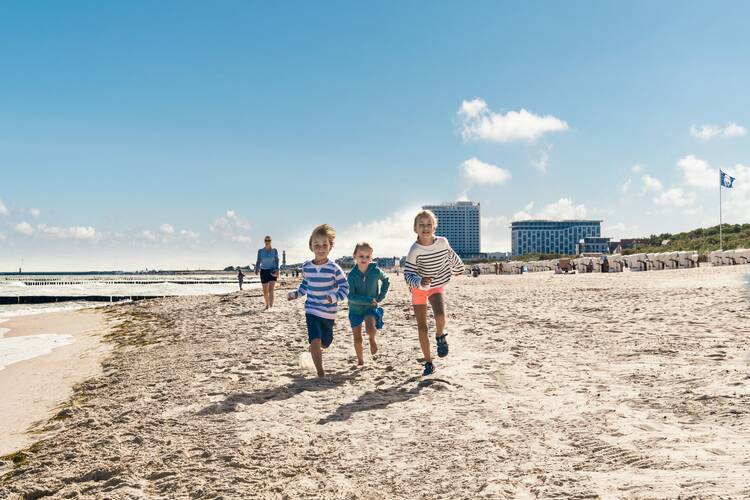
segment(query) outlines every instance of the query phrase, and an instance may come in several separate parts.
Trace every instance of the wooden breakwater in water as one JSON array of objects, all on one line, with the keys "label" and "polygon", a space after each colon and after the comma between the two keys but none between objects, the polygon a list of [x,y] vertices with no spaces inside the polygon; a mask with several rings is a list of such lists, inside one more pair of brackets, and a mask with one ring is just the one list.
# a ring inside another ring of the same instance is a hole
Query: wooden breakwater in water
[{"label": "wooden breakwater in water", "polygon": [[149,296],[139,295],[96,295],[74,296],[60,296],[45,295],[41,296],[0,296],[0,305],[25,304],[35,304],[65,302],[78,301],[101,302],[109,303],[129,300],[134,301],[166,297],[172,297],[165,295],[153,295]]}]

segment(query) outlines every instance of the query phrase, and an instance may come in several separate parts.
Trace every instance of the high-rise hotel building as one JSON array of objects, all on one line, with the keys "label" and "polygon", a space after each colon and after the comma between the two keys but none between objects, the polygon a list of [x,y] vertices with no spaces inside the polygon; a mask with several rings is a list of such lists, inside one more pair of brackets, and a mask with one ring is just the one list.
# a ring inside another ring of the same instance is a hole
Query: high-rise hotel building
[{"label": "high-rise hotel building", "polygon": [[460,201],[453,203],[446,203],[438,205],[426,205],[421,208],[432,211],[438,219],[438,226],[435,234],[447,238],[451,246],[461,258],[479,255],[481,251],[481,237],[480,204],[468,201]]},{"label": "high-rise hotel building", "polygon": [[576,244],[585,238],[601,238],[601,220],[563,220],[559,221],[547,220],[526,220],[511,222],[512,253],[513,257],[534,253],[575,255],[577,251]]}]

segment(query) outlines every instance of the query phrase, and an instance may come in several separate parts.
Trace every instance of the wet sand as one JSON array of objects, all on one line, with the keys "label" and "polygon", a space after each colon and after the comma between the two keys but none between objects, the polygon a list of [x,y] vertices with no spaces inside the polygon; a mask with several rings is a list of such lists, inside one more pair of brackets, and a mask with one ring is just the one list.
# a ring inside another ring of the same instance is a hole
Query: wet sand
[{"label": "wet sand", "polygon": [[262,313],[262,298],[245,294],[161,299],[109,308],[110,321],[119,323],[110,336],[115,348],[105,362],[102,375],[80,385],[65,416],[54,423],[62,429],[23,453],[0,481],[0,497],[215,498],[606,498],[750,497],[750,349],[747,344],[750,316],[744,278],[750,266],[639,273],[460,277],[448,286],[450,356],[436,361],[437,373],[422,379],[415,323],[403,278],[392,276],[380,353],[357,369],[344,306],[336,323],[334,345],[324,354],[329,376],[321,381],[299,367],[297,356],[307,348],[302,302],[278,301],[276,311]]},{"label": "wet sand", "polygon": [[9,338],[53,333],[72,336],[72,343],[58,347],[47,354],[11,364],[0,370],[0,445],[0,456],[6,455],[30,444],[44,436],[40,429],[30,434],[27,429],[46,423],[53,409],[70,398],[75,385],[101,373],[101,362],[110,347],[100,341],[108,329],[103,316],[98,310],[85,310],[15,317],[0,326],[11,330],[4,337]]}]

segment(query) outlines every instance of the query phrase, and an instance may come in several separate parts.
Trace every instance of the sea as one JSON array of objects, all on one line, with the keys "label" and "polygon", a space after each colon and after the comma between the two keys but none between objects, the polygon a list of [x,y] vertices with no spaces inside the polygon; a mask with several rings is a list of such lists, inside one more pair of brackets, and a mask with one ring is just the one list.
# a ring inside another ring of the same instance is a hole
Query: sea
[{"label": "sea", "polygon": [[[19,316],[98,307],[107,307],[113,304],[148,297],[220,294],[230,293],[239,290],[235,273],[151,274],[103,273],[99,274],[85,273],[73,274],[24,274],[0,275],[0,370],[13,363],[36,357],[50,352],[55,348],[72,343],[73,337],[52,331],[41,334],[18,337],[4,338],[9,330],[1,325],[12,318]],[[247,273],[243,289],[260,288],[259,280]]]}]

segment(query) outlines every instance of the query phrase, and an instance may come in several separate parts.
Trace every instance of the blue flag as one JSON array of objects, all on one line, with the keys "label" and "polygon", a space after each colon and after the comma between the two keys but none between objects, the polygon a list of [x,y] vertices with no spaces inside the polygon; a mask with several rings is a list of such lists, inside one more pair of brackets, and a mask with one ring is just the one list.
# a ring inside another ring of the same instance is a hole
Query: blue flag
[{"label": "blue flag", "polygon": [[733,188],[733,183],[735,179],[735,178],[728,175],[724,172],[720,170],[720,182],[721,186],[728,188]]}]

